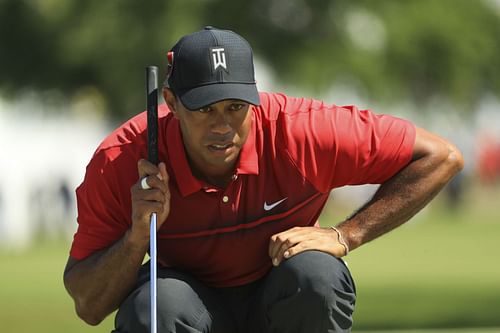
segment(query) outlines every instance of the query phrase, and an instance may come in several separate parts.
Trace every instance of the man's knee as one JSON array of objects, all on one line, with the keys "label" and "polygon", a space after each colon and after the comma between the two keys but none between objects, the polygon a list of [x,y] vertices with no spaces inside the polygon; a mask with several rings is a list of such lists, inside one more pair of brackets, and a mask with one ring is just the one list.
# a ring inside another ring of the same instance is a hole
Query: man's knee
[{"label": "man's knee", "polygon": [[150,308],[149,287],[149,283],[146,283],[133,291],[125,300],[121,305],[115,318],[115,326],[118,332],[122,333],[135,332],[149,332],[150,328]]},{"label": "man's knee", "polygon": [[[211,323],[211,319],[207,309],[197,294],[189,283],[181,279],[171,278],[160,278],[157,282],[158,297],[157,298],[157,315],[158,331],[167,332],[208,332]],[[146,282],[131,293],[122,304],[116,316],[115,323],[117,330],[121,333],[133,332],[136,333],[145,332],[150,332],[150,283]]]},{"label": "man's knee", "polygon": [[200,296],[187,281],[176,279],[163,279],[158,281],[158,297],[157,301],[158,311],[158,326],[169,332],[168,328],[173,332],[208,332],[211,324],[211,319],[206,306],[200,298]]},{"label": "man's knee", "polygon": [[289,280],[289,283],[296,284],[300,287],[313,291],[325,291],[325,287],[331,287],[344,290],[351,293],[355,294],[355,289],[354,282],[346,265],[342,260],[320,251],[305,251],[281,263],[282,267],[278,267],[277,271],[280,280]]},{"label": "man's knee", "polygon": [[318,327],[325,327],[332,328],[336,331],[348,331],[352,325],[352,316],[356,299],[354,283],[348,269],[341,260],[319,251],[306,251],[284,261],[280,265],[272,270],[268,277],[271,288],[276,288],[276,292],[267,298],[269,314],[277,318],[277,322],[290,321],[290,314],[296,314],[295,323],[316,323],[319,331],[326,331]]}]

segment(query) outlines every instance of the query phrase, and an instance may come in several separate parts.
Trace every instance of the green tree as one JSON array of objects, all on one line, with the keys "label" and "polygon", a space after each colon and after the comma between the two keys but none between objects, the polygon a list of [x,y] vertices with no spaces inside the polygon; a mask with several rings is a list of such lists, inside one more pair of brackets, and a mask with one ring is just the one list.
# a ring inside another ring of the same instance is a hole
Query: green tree
[{"label": "green tree", "polygon": [[15,96],[23,90],[58,91],[69,98],[89,88],[101,94],[112,117],[123,119],[144,107],[144,66],[157,63],[164,74],[166,52],[180,36],[208,25],[235,30],[249,40],[258,56],[274,70],[280,81],[320,93],[331,89],[336,83],[345,82],[366,98],[383,102],[393,102],[408,98],[418,105],[424,105],[435,96],[447,98],[460,110],[473,112],[475,104],[486,91],[500,96],[500,16],[492,1],[448,0],[380,0],[376,1],[316,0],[185,0],[141,1],[132,0],[110,1],[91,0],[83,1],[57,0],[0,0],[0,88],[4,96]]}]

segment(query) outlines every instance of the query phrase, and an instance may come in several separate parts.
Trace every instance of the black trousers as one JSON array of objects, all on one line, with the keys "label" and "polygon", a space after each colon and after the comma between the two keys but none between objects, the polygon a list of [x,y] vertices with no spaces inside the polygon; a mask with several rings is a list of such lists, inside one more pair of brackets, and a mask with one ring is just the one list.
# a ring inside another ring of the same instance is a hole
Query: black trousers
[{"label": "black trousers", "polygon": [[[350,332],[356,296],[354,282],[348,269],[342,260],[318,251],[306,251],[282,262],[278,267],[273,267],[266,277],[247,285],[228,288],[208,288],[188,274],[171,269],[158,269],[158,332],[199,333],[297,333]],[[137,287],[121,305],[115,319],[116,333],[150,333],[150,297],[149,266],[144,266],[141,271]]]}]

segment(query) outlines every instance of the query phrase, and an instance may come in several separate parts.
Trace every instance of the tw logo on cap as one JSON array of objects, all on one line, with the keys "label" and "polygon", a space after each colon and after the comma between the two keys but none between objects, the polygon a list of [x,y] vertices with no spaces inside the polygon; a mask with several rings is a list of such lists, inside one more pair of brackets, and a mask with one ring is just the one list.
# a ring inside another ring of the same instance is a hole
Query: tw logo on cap
[{"label": "tw logo on cap", "polygon": [[211,50],[213,69],[214,71],[221,67],[225,70],[227,71],[226,58],[225,53],[225,49],[221,47],[216,47],[218,48],[213,48],[209,49]]}]

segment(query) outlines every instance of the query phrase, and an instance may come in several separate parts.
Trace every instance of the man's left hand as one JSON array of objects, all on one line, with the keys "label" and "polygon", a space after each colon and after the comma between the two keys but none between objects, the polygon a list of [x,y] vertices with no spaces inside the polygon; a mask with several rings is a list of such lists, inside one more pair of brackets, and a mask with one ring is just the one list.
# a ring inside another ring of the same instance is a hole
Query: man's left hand
[{"label": "man's left hand", "polygon": [[329,228],[307,227],[295,227],[271,236],[269,246],[269,255],[274,266],[278,266],[282,261],[304,251],[311,250],[318,250],[339,258],[345,255],[346,249],[339,241],[339,234],[333,229]]}]

